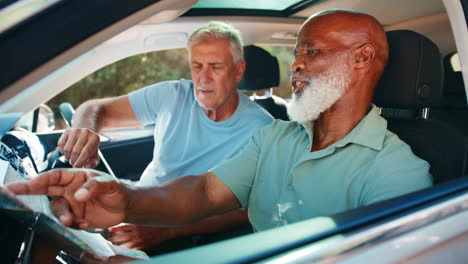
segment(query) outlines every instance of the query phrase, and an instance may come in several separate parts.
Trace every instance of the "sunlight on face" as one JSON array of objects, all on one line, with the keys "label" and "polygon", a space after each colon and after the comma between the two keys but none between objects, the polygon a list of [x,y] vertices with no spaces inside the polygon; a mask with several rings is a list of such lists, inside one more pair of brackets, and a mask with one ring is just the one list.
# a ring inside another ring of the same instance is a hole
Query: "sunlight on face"
[{"label": "sunlight on face", "polygon": [[221,39],[211,38],[193,46],[191,52],[191,71],[194,88],[195,97],[200,106],[205,109],[214,110],[234,99],[237,92],[237,83],[240,79],[243,73],[238,73],[238,66],[234,63],[231,51],[231,45],[228,39]]},{"label": "sunlight on face", "polygon": [[293,74],[293,77],[299,77],[309,82],[308,84],[300,94],[293,94],[292,100],[289,104],[287,111],[290,119],[302,123],[317,120],[321,114],[332,106],[343,94],[350,81],[350,74],[346,62],[346,58],[342,57],[341,59],[336,60],[334,64],[325,72],[320,73],[318,76],[312,78],[298,74]]}]

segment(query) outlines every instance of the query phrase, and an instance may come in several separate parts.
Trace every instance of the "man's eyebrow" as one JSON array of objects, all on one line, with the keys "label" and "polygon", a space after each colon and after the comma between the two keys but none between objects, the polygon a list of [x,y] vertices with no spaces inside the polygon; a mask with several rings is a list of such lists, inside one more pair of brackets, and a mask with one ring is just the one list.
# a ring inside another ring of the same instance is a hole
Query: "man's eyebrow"
[{"label": "man's eyebrow", "polygon": [[296,48],[297,49],[306,49],[314,46],[316,44],[313,42],[307,41],[309,42],[303,42],[297,45]]},{"label": "man's eyebrow", "polygon": [[[221,62],[210,62],[207,64],[212,65],[224,65],[227,63]],[[195,61],[192,61],[191,64],[203,64],[203,63]]]}]

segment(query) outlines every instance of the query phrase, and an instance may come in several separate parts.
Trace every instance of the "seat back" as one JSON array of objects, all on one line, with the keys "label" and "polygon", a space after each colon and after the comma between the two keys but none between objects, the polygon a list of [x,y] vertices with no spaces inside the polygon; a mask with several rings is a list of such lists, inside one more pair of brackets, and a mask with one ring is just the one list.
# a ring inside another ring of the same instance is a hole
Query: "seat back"
[{"label": "seat back", "polygon": [[[244,56],[246,63],[246,70],[243,77],[239,83],[238,88],[239,90],[256,91],[278,87],[280,77],[278,61],[276,57],[272,56],[265,50],[257,46],[249,45],[244,48]],[[276,119],[288,120],[287,109],[287,104],[285,100],[279,97],[273,95],[268,97],[260,97],[254,96],[253,100],[268,111]]]},{"label": "seat back", "polygon": [[[388,121],[388,129],[396,134],[411,147],[414,153],[421,158],[429,162],[434,183],[438,183],[463,176],[465,164],[465,151],[463,135],[453,127],[443,122],[428,119],[428,110],[439,105],[441,100],[443,77],[442,65],[439,51],[436,45],[429,39],[415,32],[404,30],[395,31],[387,32],[387,37],[389,44],[389,62],[376,89],[374,97],[374,103],[383,109],[382,114]],[[406,114],[408,111],[419,114],[415,115]],[[407,112],[400,116],[399,112]],[[389,116],[384,113],[391,113]]]},{"label": "seat back", "polygon": [[[454,71],[451,63],[451,59],[454,53],[450,53],[444,59],[444,83],[443,94],[440,106],[431,110],[430,114],[430,118],[444,122],[459,130],[464,135],[465,147],[468,151],[468,110],[467,99],[462,74],[463,73]],[[465,175],[468,174],[468,158],[465,163]]]}]

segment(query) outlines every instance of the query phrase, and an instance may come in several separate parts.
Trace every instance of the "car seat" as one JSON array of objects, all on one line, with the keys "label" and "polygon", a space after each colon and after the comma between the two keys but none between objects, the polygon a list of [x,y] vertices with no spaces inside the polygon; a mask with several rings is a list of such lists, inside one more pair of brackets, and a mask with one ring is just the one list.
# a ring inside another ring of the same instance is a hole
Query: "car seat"
[{"label": "car seat", "polygon": [[389,61],[381,79],[375,90],[374,103],[381,108],[381,115],[388,120],[388,129],[397,135],[411,147],[413,152],[419,157],[429,162],[434,184],[439,183],[462,176],[464,172],[465,162],[465,151],[463,135],[457,130],[446,123],[428,118],[430,109],[439,105],[441,99],[443,79],[443,70],[439,50],[433,42],[424,36],[412,31],[404,30],[386,32],[389,45]]},{"label": "car seat", "polygon": [[[442,99],[440,107],[434,108],[430,113],[430,118],[431,118],[445,122],[457,129],[464,135],[465,141],[465,145],[468,149],[468,110],[467,99],[462,74],[461,72],[457,72],[452,68],[451,60],[455,53],[450,53],[444,59],[444,86]],[[465,166],[465,174],[468,174],[468,159]]]},{"label": "car seat", "polygon": [[257,46],[251,45],[244,48],[244,56],[246,63],[246,70],[243,77],[239,83],[238,88],[240,90],[251,91],[255,92],[251,99],[264,108],[276,119],[289,120],[287,113],[287,104],[285,100],[280,97],[272,95],[259,97],[255,93],[257,91],[266,89],[270,89],[272,94],[272,89],[278,86],[280,77],[279,66],[277,58],[271,55],[265,50]]},{"label": "car seat", "polygon": [[450,61],[454,53],[451,53],[444,58],[444,83],[443,94],[440,106],[432,110],[429,117],[446,122],[458,129],[466,136],[468,136],[468,112],[467,99],[463,82],[462,73],[460,72],[455,72]]}]

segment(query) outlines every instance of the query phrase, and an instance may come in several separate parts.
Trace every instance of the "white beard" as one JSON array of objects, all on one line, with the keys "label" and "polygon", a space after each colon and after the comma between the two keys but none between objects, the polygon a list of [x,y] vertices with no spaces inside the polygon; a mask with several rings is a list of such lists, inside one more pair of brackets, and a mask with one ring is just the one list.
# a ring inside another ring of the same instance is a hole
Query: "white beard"
[{"label": "white beard", "polygon": [[302,123],[306,123],[317,120],[323,112],[330,108],[343,94],[350,81],[350,76],[345,60],[335,62],[333,67],[326,72],[320,74],[314,78],[308,78],[304,76],[298,75],[297,76],[309,82],[308,84],[299,95],[294,94],[291,102],[289,103],[287,111],[290,119]]}]

